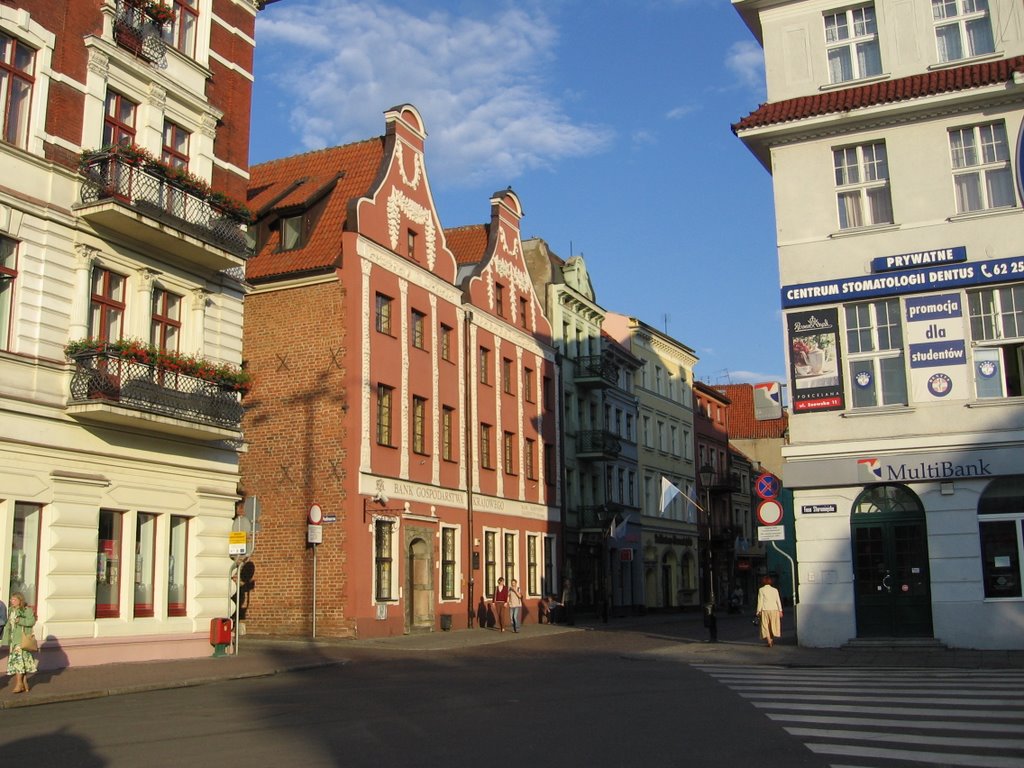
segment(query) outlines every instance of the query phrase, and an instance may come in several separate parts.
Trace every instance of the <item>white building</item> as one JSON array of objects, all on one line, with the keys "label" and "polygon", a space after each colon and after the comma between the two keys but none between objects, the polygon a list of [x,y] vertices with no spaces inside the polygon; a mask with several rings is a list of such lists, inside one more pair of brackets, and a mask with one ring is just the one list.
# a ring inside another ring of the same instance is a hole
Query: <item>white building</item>
[{"label": "white building", "polygon": [[732,0],[765,52],[768,102],[734,126],[734,131],[773,175],[782,301],[785,316],[792,413],[783,482],[794,491],[800,586],[799,638],[807,646],[837,646],[856,638],[889,637],[933,638],[952,647],[1024,648],[1024,563],[1024,220],[1021,171],[1024,109],[1024,8],[1018,0],[885,0],[874,3],[839,4],[822,0]]}]

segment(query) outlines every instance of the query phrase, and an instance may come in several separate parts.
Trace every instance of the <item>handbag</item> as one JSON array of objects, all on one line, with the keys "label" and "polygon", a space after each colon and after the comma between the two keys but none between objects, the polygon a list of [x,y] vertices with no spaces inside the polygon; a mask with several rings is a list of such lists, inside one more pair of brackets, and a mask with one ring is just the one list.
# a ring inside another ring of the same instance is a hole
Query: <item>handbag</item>
[{"label": "handbag", "polygon": [[19,646],[22,651],[37,652],[39,648],[37,640],[31,630],[25,630],[21,640]]}]

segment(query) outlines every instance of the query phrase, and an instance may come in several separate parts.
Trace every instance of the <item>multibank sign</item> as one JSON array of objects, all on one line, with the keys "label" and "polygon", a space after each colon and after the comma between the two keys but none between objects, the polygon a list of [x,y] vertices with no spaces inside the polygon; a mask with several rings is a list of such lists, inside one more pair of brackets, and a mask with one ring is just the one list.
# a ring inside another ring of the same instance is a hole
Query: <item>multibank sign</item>
[{"label": "multibank sign", "polygon": [[[1024,280],[1024,256],[968,263],[957,263],[954,259],[944,260],[933,266],[880,274],[862,275],[810,283],[786,285],[780,289],[783,309],[881,297]],[[945,249],[951,253],[960,249]],[[898,257],[882,257],[889,260]]]},{"label": "multibank sign", "polygon": [[1007,451],[977,450],[965,450],[954,452],[916,453],[895,455],[865,454],[855,457],[799,460],[787,459],[783,479],[787,488],[817,488],[837,486],[862,486],[875,483],[932,483],[959,480],[988,480],[999,476],[1020,473],[1019,458]]}]

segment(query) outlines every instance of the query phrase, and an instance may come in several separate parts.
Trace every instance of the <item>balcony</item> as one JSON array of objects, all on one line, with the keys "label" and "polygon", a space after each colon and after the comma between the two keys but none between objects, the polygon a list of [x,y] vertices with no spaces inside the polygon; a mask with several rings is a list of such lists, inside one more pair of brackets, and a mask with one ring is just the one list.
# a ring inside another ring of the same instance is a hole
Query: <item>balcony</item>
[{"label": "balcony", "polygon": [[243,411],[238,391],[224,391],[221,385],[199,378],[131,360],[109,352],[89,352],[75,355],[67,413],[77,420],[116,426],[125,426],[198,440],[238,439]]},{"label": "balcony", "polygon": [[576,366],[574,376],[574,382],[580,386],[599,387],[615,386],[618,380],[617,370],[609,355],[603,355],[581,356],[575,359]]},{"label": "balcony", "polygon": [[622,508],[614,504],[604,504],[606,505],[586,506],[580,506],[577,511],[580,529],[593,529],[598,528],[603,530],[608,528],[615,515],[622,512]]},{"label": "balcony", "polygon": [[183,258],[197,266],[216,271],[242,266],[249,253],[243,219],[237,214],[220,209],[203,197],[188,190],[161,175],[160,166],[154,163],[138,163],[112,152],[97,152],[84,161],[82,167],[83,178],[80,205],[76,207],[77,214],[87,221],[131,238],[146,246]]},{"label": "balcony", "polygon": [[143,9],[122,1],[118,5],[113,23],[114,39],[120,47],[152,64],[159,64],[166,59],[166,45],[161,36],[162,27],[146,14]]},{"label": "balcony", "polygon": [[585,459],[615,458],[619,456],[622,447],[619,438],[607,430],[588,430],[578,432],[576,439],[576,458]]}]

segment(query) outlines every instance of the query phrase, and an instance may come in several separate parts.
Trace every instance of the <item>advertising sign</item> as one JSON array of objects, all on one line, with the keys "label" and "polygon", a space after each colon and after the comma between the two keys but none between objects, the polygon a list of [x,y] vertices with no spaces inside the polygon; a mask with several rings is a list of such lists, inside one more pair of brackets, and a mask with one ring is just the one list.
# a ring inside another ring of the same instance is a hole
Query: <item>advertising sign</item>
[{"label": "advertising sign", "polygon": [[840,340],[837,308],[824,308],[812,311],[787,313],[787,320],[792,400],[792,405],[794,413],[839,410],[845,408],[842,371],[840,364]]},{"label": "advertising sign", "polygon": [[907,337],[909,345],[909,362],[913,400],[919,402],[949,401],[966,399],[968,395],[968,378],[967,351],[964,333],[962,297],[956,293],[907,298],[905,302]]},{"label": "advertising sign", "polygon": [[782,417],[781,386],[779,382],[769,382],[753,384],[754,417],[757,421],[778,419]]}]

